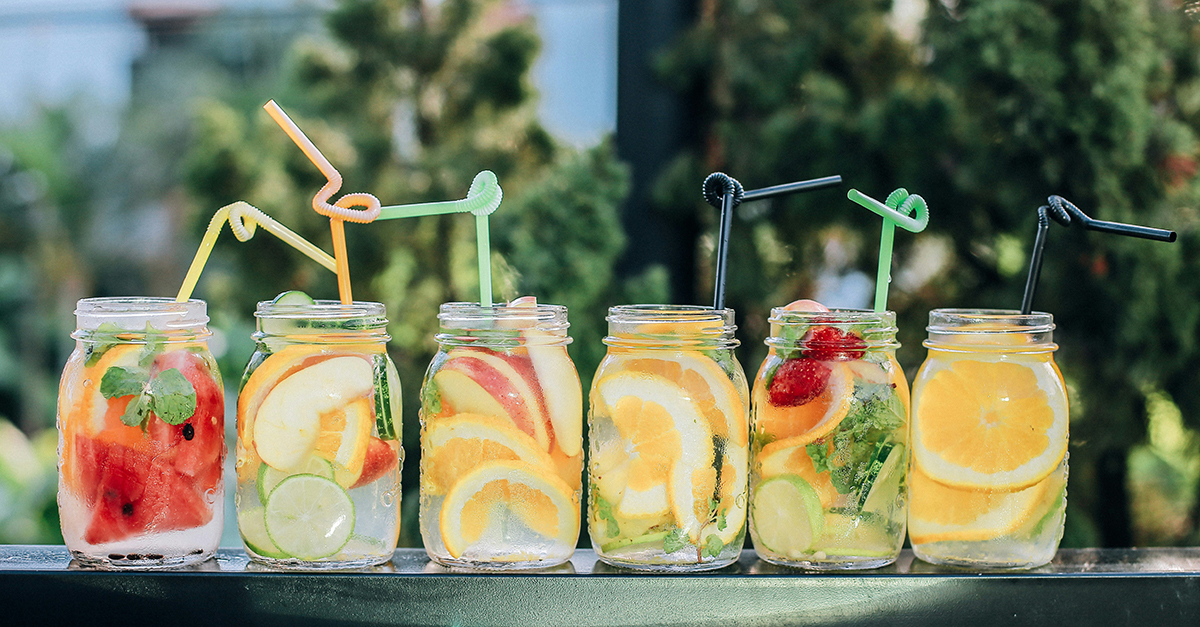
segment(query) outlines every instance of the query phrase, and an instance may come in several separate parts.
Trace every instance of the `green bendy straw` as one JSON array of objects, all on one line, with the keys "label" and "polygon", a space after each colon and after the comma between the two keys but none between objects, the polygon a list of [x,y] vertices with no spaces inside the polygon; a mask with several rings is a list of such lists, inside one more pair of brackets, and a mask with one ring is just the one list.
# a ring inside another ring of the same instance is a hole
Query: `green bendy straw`
[{"label": "green bendy straw", "polygon": [[[884,204],[853,189],[849,190],[847,196],[850,200],[883,217],[879,254],[874,311],[883,313],[886,309],[894,238],[894,228],[898,225],[908,231],[916,233],[925,229],[928,224],[928,206],[921,196],[914,194],[910,195],[904,188],[898,188],[889,195]],[[915,211],[915,216],[908,215]]]},{"label": "green bendy straw", "polygon": [[466,198],[458,200],[387,206],[382,207],[377,220],[382,220],[437,215],[453,213],[471,213],[475,215],[480,288],[480,305],[488,307],[492,306],[492,284],[490,262],[490,242],[489,215],[499,207],[502,201],[502,190],[494,173],[485,169],[476,175],[471,184]]}]

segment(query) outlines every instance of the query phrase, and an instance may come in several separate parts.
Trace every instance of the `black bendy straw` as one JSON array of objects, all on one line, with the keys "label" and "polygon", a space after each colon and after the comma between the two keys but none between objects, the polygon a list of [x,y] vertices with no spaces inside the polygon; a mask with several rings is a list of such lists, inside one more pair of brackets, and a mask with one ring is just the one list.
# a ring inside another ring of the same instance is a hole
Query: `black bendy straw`
[{"label": "black bendy straw", "polygon": [[1021,307],[1021,315],[1031,314],[1033,297],[1039,277],[1046,237],[1051,218],[1060,224],[1068,227],[1075,223],[1087,229],[1107,233],[1173,243],[1177,238],[1176,232],[1164,229],[1091,219],[1075,205],[1061,196],[1053,195],[1048,198],[1049,204],[1039,207],[1037,231],[1031,257],[1028,275]]},{"label": "black bendy straw", "polygon": [[794,193],[811,191],[840,185],[843,179],[838,175],[772,186],[746,192],[736,179],[721,172],[714,172],[706,177],[703,184],[703,195],[706,201],[721,212],[717,246],[717,260],[713,308],[719,310],[724,308],[728,242],[734,208],[743,202],[773,198]]}]

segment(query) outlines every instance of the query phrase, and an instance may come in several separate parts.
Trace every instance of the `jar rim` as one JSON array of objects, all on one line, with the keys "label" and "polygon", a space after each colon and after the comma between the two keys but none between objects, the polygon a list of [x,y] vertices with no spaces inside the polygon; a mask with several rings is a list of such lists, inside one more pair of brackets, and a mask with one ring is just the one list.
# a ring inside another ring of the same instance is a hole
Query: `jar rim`
[{"label": "jar rim", "polygon": [[814,323],[837,324],[858,324],[871,323],[882,324],[894,329],[896,325],[896,313],[892,311],[877,312],[871,309],[847,308],[834,308],[827,311],[803,311],[791,310],[781,307],[771,308],[771,314],[768,321],[772,323],[786,324],[799,323],[810,324]]},{"label": "jar rim", "polygon": [[[673,348],[685,346],[700,349],[718,349],[733,348],[741,344],[734,334],[736,330],[734,310],[729,308],[717,309],[702,306],[665,304],[634,304],[611,306],[606,320],[609,325],[608,334],[603,341],[607,346],[620,346],[630,348]],[[640,325],[654,325],[645,328]]]},{"label": "jar rim", "polygon": [[659,322],[682,321],[695,322],[720,320],[726,325],[732,325],[734,320],[734,310],[730,308],[716,309],[710,307],[693,305],[655,304],[632,304],[611,306],[606,321],[613,322],[616,317],[618,322]]},{"label": "jar rim", "polygon": [[316,300],[311,304],[282,304],[271,301],[260,301],[254,314],[256,318],[295,318],[340,320],[360,318],[378,318],[386,325],[385,307],[382,303],[366,301],[355,301],[347,305],[337,300],[323,300]]},{"label": "jar rim", "polygon": [[941,308],[930,311],[927,331],[932,334],[947,333],[981,335],[993,335],[1019,333],[1045,333],[1053,331],[1056,327],[1052,314],[1044,312],[1032,312],[1026,315],[1015,309],[957,308]]},{"label": "jar rim", "polygon": [[92,331],[107,323],[130,332],[144,332],[147,326],[164,331],[193,329],[206,327],[209,321],[206,302],[198,299],[190,299],[184,303],[168,297],[95,297],[80,299],[74,311],[80,331]]},{"label": "jar rim", "polygon": [[440,305],[438,319],[443,321],[452,320],[520,320],[553,321],[560,318],[565,322],[567,314],[567,306],[561,305],[540,303],[525,305],[512,305],[505,303],[500,303],[489,306],[474,302],[448,302]]}]

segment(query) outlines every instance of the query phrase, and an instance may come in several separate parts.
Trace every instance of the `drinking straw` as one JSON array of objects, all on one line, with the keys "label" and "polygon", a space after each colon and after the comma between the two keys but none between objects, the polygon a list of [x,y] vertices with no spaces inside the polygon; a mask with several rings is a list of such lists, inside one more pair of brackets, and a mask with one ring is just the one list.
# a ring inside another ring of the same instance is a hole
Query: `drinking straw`
[{"label": "drinking straw", "polygon": [[[899,188],[890,193],[884,204],[851,188],[847,195],[849,199],[883,217],[879,254],[874,310],[878,312],[886,312],[886,307],[892,258],[895,226],[899,226],[910,232],[916,233],[924,230],[928,224],[928,209],[926,201],[919,195],[909,193],[903,188]],[[915,216],[909,215],[915,212]]]},{"label": "drinking straw", "polygon": [[[328,180],[313,198],[312,205],[316,212],[329,218],[336,262],[340,301],[345,305],[353,302],[350,280],[343,222],[370,223],[380,214],[380,202],[375,196],[365,193],[352,193],[344,195],[332,204],[328,202],[329,198],[340,189],[342,182],[341,175],[299,128],[272,99],[263,107],[314,164]],[[360,210],[350,208],[356,206],[365,208]]]},{"label": "drinking straw", "polygon": [[733,209],[743,202],[767,199],[794,193],[810,191],[840,185],[843,179],[837,175],[767,187],[746,192],[736,179],[720,172],[714,172],[706,177],[702,189],[705,200],[713,207],[720,209],[720,224],[718,233],[716,274],[714,292],[714,309],[724,309],[729,232],[731,228]]},{"label": "drinking straw", "polygon": [[377,219],[382,220],[454,213],[471,213],[475,216],[480,289],[480,305],[492,307],[489,215],[499,207],[502,201],[503,193],[495,174],[488,170],[483,170],[475,176],[469,188],[466,198],[460,200],[397,205],[382,207]]},{"label": "drinking straw", "polygon": [[1074,222],[1089,230],[1166,242],[1174,242],[1177,238],[1176,232],[1163,229],[1092,219],[1081,211],[1077,206],[1060,196],[1053,195],[1048,198],[1049,204],[1040,206],[1038,210],[1037,230],[1021,307],[1021,314],[1026,315],[1031,313],[1033,297],[1040,273],[1046,236],[1051,218],[1065,227],[1069,227]]},{"label": "drinking straw", "polygon": [[268,216],[260,210],[242,201],[238,201],[219,209],[212,218],[176,298],[176,302],[186,302],[190,297],[214,246],[222,225],[227,220],[234,235],[241,243],[251,239],[259,225],[331,271],[336,272],[336,260],[322,250]]}]

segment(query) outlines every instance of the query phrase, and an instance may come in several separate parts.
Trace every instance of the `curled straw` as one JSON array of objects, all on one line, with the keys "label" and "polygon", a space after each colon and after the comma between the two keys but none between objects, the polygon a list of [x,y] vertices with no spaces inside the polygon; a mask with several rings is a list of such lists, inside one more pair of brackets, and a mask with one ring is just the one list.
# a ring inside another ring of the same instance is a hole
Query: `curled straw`
[{"label": "curled straw", "polygon": [[1021,307],[1021,314],[1029,314],[1032,310],[1032,301],[1040,273],[1047,230],[1051,218],[1063,226],[1078,224],[1089,230],[1167,242],[1174,242],[1177,238],[1175,231],[1092,219],[1071,202],[1060,196],[1053,195],[1048,198],[1048,205],[1042,205],[1038,210],[1038,225]]},{"label": "curled straw", "polygon": [[927,203],[921,196],[909,193],[903,188],[899,188],[890,193],[884,204],[853,189],[849,190],[847,197],[852,201],[883,217],[879,254],[874,311],[879,312],[886,311],[886,307],[892,258],[895,226],[899,226],[908,231],[915,233],[922,231],[927,227],[929,218]]},{"label": "curled straw", "polygon": [[220,208],[212,218],[182,285],[176,298],[176,302],[186,302],[190,297],[214,246],[222,225],[227,219],[231,230],[239,241],[245,242],[252,238],[259,225],[331,271],[336,272],[336,260],[322,250],[285,227],[258,209],[241,201]]},{"label": "curled straw", "polygon": [[843,181],[839,175],[778,185],[746,192],[736,179],[720,172],[714,172],[706,177],[702,189],[705,200],[712,206],[721,210],[718,237],[716,274],[714,292],[714,309],[724,309],[728,245],[733,209],[743,202],[772,198],[789,194],[816,190],[838,185]]},{"label": "curled straw", "polygon": [[[365,193],[352,193],[344,195],[332,204],[328,202],[329,198],[341,188],[342,176],[277,104],[272,100],[265,104],[264,108],[328,180],[313,198],[312,205],[315,212],[330,218],[331,233],[333,241],[340,299],[343,304],[349,304],[353,301],[350,280],[343,222],[370,223],[379,216],[381,209],[380,202],[375,196]],[[357,205],[365,209],[351,209]]]},{"label": "curled straw", "polygon": [[503,193],[496,176],[493,172],[484,169],[475,176],[470,186],[466,198],[460,200],[422,203],[382,207],[377,219],[382,220],[454,213],[471,213],[475,216],[477,236],[477,249],[479,273],[480,305],[492,307],[489,216],[501,205]]}]

